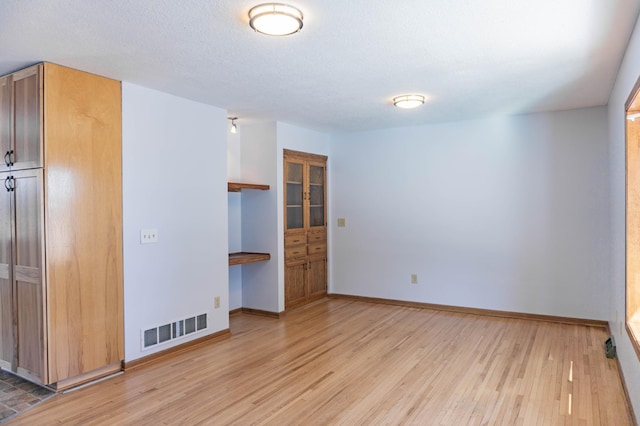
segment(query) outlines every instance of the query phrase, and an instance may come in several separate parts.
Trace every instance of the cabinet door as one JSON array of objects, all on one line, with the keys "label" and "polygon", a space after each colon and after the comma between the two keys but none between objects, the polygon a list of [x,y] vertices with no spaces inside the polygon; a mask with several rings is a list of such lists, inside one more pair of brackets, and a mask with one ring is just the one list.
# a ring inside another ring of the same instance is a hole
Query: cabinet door
[{"label": "cabinet door", "polygon": [[43,297],[44,290],[43,269],[44,248],[43,235],[43,217],[42,170],[36,169],[11,173],[14,177],[14,190],[12,194],[12,227],[14,231],[14,267],[13,288],[16,308],[17,366],[17,373],[34,380],[42,381],[45,373],[44,368],[45,353],[43,312],[44,308]]},{"label": "cabinet door", "polygon": [[12,184],[8,173],[0,173],[0,367],[10,370],[16,369],[13,364],[14,360],[15,343],[13,322],[14,312],[13,284],[12,273],[13,268],[12,253],[12,236],[13,232],[11,224],[11,197],[12,193],[6,188],[10,188]]},{"label": "cabinet door", "polygon": [[306,192],[303,179],[304,175],[304,162],[297,160],[285,160],[285,182],[284,195],[286,204],[285,213],[285,222],[286,230],[301,229],[305,228],[304,212],[303,199]]},{"label": "cabinet door", "polygon": [[307,266],[306,257],[298,260],[290,261],[285,264],[285,309],[298,305],[305,302],[308,294],[307,287]]},{"label": "cabinet door", "polygon": [[309,260],[308,274],[309,288],[309,299],[324,297],[327,292],[327,268],[326,257],[322,256],[320,257],[310,257]]},{"label": "cabinet door", "polygon": [[306,211],[308,219],[307,221],[309,229],[325,228],[326,222],[325,183],[325,163],[309,162],[307,166],[307,176],[308,188],[305,198],[307,211]]},{"label": "cabinet door", "polygon": [[12,109],[11,105],[12,83],[12,76],[7,76],[0,79],[0,156],[3,156],[0,160],[0,172],[8,170],[10,166],[13,147],[12,138]]},{"label": "cabinet door", "polygon": [[42,167],[42,129],[41,125],[42,115],[42,86],[41,71],[42,65],[37,65],[18,72],[14,73],[12,82],[13,90],[13,128],[14,150],[12,170],[16,170]]}]

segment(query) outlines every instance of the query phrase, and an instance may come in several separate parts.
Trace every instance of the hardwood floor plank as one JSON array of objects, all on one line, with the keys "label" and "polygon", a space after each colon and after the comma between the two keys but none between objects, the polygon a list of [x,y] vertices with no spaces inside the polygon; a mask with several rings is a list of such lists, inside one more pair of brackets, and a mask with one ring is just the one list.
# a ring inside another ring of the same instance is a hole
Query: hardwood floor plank
[{"label": "hardwood floor plank", "polygon": [[148,424],[219,425],[327,425],[414,424],[445,425],[632,425],[615,360],[606,359],[602,346],[608,335],[601,327],[486,316],[330,298],[287,313],[281,320],[238,313],[230,319],[231,337],[145,366],[74,392],[58,395],[6,423],[10,425],[58,424],[83,425],[144,425]]}]

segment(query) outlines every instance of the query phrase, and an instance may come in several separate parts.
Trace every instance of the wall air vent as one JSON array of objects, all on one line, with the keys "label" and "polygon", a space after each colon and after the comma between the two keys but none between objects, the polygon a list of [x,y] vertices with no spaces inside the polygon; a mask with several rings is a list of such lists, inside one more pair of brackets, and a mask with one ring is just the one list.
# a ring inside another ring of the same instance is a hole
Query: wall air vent
[{"label": "wall air vent", "polygon": [[201,331],[207,329],[207,313],[202,314],[182,319],[177,321],[152,327],[141,331],[141,349],[145,350],[160,344],[183,338],[190,335]]}]

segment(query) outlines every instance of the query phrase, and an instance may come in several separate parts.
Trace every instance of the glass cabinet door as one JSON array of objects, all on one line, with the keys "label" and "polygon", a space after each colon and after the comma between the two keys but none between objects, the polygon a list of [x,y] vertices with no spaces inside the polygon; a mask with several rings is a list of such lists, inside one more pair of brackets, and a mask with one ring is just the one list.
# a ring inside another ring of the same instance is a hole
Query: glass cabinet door
[{"label": "glass cabinet door", "polygon": [[323,165],[319,165],[309,164],[309,219],[310,227],[325,226],[325,206],[324,201],[325,169]]},{"label": "glass cabinet door", "polygon": [[289,161],[285,163],[286,183],[286,221],[287,229],[299,229],[304,227],[303,202],[304,187],[303,186],[303,164]]}]

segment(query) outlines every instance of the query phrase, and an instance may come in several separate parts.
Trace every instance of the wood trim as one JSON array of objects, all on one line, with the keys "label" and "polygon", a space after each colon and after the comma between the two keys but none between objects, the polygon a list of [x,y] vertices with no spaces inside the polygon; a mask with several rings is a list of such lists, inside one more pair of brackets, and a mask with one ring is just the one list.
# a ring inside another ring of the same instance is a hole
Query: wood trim
[{"label": "wood trim", "polygon": [[117,362],[112,364],[111,364],[86,373],[73,377],[73,378],[61,380],[51,386],[57,391],[62,391],[105,377],[118,372],[122,371],[122,362]]},{"label": "wood trim", "polygon": [[291,150],[287,149],[283,149],[284,158],[289,159],[293,158],[302,160],[322,162],[326,162],[328,158],[327,156],[323,155],[309,153],[298,151]]},{"label": "wood trim", "polygon": [[628,113],[640,110],[639,101],[640,77],[636,82],[625,104],[625,230],[625,312],[624,319],[627,332],[639,360],[640,358],[640,326],[637,322],[640,311],[640,295],[637,291],[640,287],[640,261],[638,257],[640,253],[640,233],[637,228],[640,223],[640,174],[637,169],[640,164],[640,125],[636,122],[631,122],[626,119]]},{"label": "wood trim", "polygon": [[250,308],[248,308],[242,307],[244,308],[240,308],[242,313],[250,314],[253,315],[264,316],[272,318],[279,319],[281,318],[282,313],[262,310]]},{"label": "wood trim", "polygon": [[[639,360],[640,358],[640,338],[639,340],[640,332],[640,324],[634,323],[625,320],[625,328],[626,330],[632,345]],[[638,326],[638,330],[634,330],[634,326]]]},{"label": "wood trim", "polygon": [[625,403],[633,425],[638,425],[637,418],[635,417],[635,413],[633,408],[624,376],[618,357],[617,356],[614,360],[618,370],[618,374],[621,382],[624,395]]},{"label": "wood trim", "polygon": [[210,344],[232,336],[229,328],[204,336],[164,350],[159,352],[154,353],[147,356],[123,363],[123,368],[126,372],[155,362],[177,356],[177,355],[204,345]]},{"label": "wood trim", "polygon": [[640,90],[640,76],[639,76],[634,85],[625,103],[625,112],[629,112],[636,97],[636,96]]},{"label": "wood trim", "polygon": [[228,182],[228,192],[240,192],[244,189],[265,190],[270,190],[270,185],[258,184],[244,183],[232,182]]},{"label": "wood trim", "polygon": [[266,261],[271,258],[269,253],[240,252],[236,252],[234,253],[229,253],[229,266],[238,265],[262,261]]},{"label": "wood trim", "polygon": [[331,298],[357,301],[410,307],[468,314],[518,319],[524,319],[567,324],[597,327],[608,329],[608,322],[606,321],[576,318],[514,312],[464,307],[398,300],[390,299],[366,297],[360,296],[331,293],[326,296]]},{"label": "wood trim", "polygon": [[279,319],[284,316],[284,312],[276,313],[277,312],[266,311],[249,308],[244,308],[240,307],[229,311],[229,316],[234,315],[242,313],[250,314],[251,315],[264,316],[272,318]]}]

